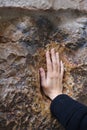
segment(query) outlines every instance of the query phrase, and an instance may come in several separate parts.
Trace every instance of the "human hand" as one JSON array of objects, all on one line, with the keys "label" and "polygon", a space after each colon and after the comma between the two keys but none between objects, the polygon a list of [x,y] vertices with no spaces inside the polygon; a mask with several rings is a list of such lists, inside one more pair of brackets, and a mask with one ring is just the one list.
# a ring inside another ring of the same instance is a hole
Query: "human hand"
[{"label": "human hand", "polygon": [[62,83],[64,71],[64,67],[62,61],[60,63],[59,58],[59,56],[58,51],[56,54],[54,49],[51,49],[51,55],[50,57],[50,53],[48,50],[46,53],[47,71],[47,74],[45,74],[45,72],[43,68],[40,68],[40,72],[41,84],[42,89],[45,95],[51,99],[52,100],[57,96],[61,94],[62,94],[63,87]]}]

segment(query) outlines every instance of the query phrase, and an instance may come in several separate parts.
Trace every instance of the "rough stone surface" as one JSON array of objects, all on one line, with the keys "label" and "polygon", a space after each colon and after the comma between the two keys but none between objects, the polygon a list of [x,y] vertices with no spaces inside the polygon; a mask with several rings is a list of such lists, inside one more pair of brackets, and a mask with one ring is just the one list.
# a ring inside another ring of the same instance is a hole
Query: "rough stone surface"
[{"label": "rough stone surface", "polygon": [[[87,105],[87,1],[85,0],[42,0],[26,0],[26,2],[22,0],[18,1],[19,0],[0,0],[0,7],[4,7],[0,9],[0,130],[63,130],[62,126],[58,122],[58,121],[53,118],[49,110],[50,105],[50,101],[42,94],[40,88],[39,75],[38,71],[41,66],[46,70],[45,51],[54,47],[56,52],[57,50],[60,54],[60,58],[63,62],[65,67],[65,71],[63,83],[64,87],[64,93],[81,102]],[[22,7],[20,8],[4,8],[6,7]],[[51,9],[50,11],[43,11],[43,10]],[[53,9],[58,10],[56,11],[51,10]],[[33,10],[27,10],[31,8]]]},{"label": "rough stone surface", "polygon": [[42,10],[51,9],[57,10],[62,9],[69,9],[67,8],[73,9],[86,10],[87,12],[87,0],[25,0],[27,1],[22,0],[18,1],[20,0],[0,0],[0,7],[4,7],[2,6],[7,7],[18,7],[32,9],[44,9]]},{"label": "rough stone surface", "polygon": [[47,49],[55,48],[55,51],[59,51],[60,57],[63,61],[65,66],[64,85],[64,93],[68,94],[73,98],[78,100],[86,105],[87,105],[87,14],[80,11],[74,11],[69,10],[63,11],[63,10],[56,12],[36,12],[38,13],[33,12],[29,14],[27,10],[8,9],[0,9],[0,67],[0,130],[49,130],[47,129],[54,130],[63,130],[62,126],[51,116],[49,109],[50,105],[50,101],[43,96],[40,91],[40,87],[38,70],[42,66],[46,71],[45,53]]}]

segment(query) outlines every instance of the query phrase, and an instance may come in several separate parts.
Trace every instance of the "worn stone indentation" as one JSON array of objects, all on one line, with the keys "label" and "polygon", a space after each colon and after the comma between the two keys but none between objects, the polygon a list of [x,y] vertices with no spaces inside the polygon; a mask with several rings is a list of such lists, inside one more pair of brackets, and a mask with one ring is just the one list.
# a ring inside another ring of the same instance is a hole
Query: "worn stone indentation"
[{"label": "worn stone indentation", "polygon": [[86,15],[80,12],[76,13],[76,11],[70,12],[72,11],[59,11],[59,16],[55,13],[49,16],[49,11],[44,13],[38,11],[38,15],[33,14],[28,14],[27,12],[22,15],[16,14],[12,17],[12,15],[6,18],[6,13],[2,18],[0,22],[0,126],[1,130],[49,130],[47,129],[54,130],[63,130],[62,126],[52,117],[49,109],[50,105],[50,101],[45,97],[41,93],[40,88],[39,73],[38,71],[41,66],[46,70],[46,63],[45,54],[46,50],[50,49],[54,47],[56,52],[57,50],[60,56],[60,60],[64,60],[63,61],[65,68],[65,72],[63,82],[64,89],[64,93],[69,95],[75,99],[77,99],[87,105],[87,99],[86,101],[87,96],[86,89],[87,81],[86,83],[87,71],[87,23],[87,19]]}]

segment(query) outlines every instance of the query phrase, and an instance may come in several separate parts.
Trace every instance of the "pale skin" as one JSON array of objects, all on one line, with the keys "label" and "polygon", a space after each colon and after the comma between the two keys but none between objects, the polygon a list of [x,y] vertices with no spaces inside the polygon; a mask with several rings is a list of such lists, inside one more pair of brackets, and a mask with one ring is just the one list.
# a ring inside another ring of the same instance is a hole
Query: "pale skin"
[{"label": "pale skin", "polygon": [[[63,86],[62,82],[63,82],[64,66],[62,61],[60,61],[59,57],[59,53],[57,52],[55,52],[54,48],[49,52],[48,50],[46,53],[46,58],[47,70],[47,74],[42,67],[41,69],[40,67],[40,71],[41,85],[42,89],[45,95],[51,99],[52,100],[57,97],[57,96],[62,94],[63,92]],[[51,56],[50,54],[51,52]]]}]

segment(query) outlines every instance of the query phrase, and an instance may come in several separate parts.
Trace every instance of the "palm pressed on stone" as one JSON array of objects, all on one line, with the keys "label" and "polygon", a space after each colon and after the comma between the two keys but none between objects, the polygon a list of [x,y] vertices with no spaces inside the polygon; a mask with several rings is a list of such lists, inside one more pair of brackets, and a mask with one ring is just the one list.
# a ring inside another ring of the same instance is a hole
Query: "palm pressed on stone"
[{"label": "palm pressed on stone", "polygon": [[61,94],[62,94],[63,87],[62,82],[63,78],[64,68],[62,61],[59,60],[59,56],[58,51],[56,54],[54,49],[51,49],[51,56],[49,51],[46,52],[47,71],[47,75],[42,67],[41,69],[40,67],[41,86],[43,91],[45,95],[51,99],[52,100],[57,96]]}]

